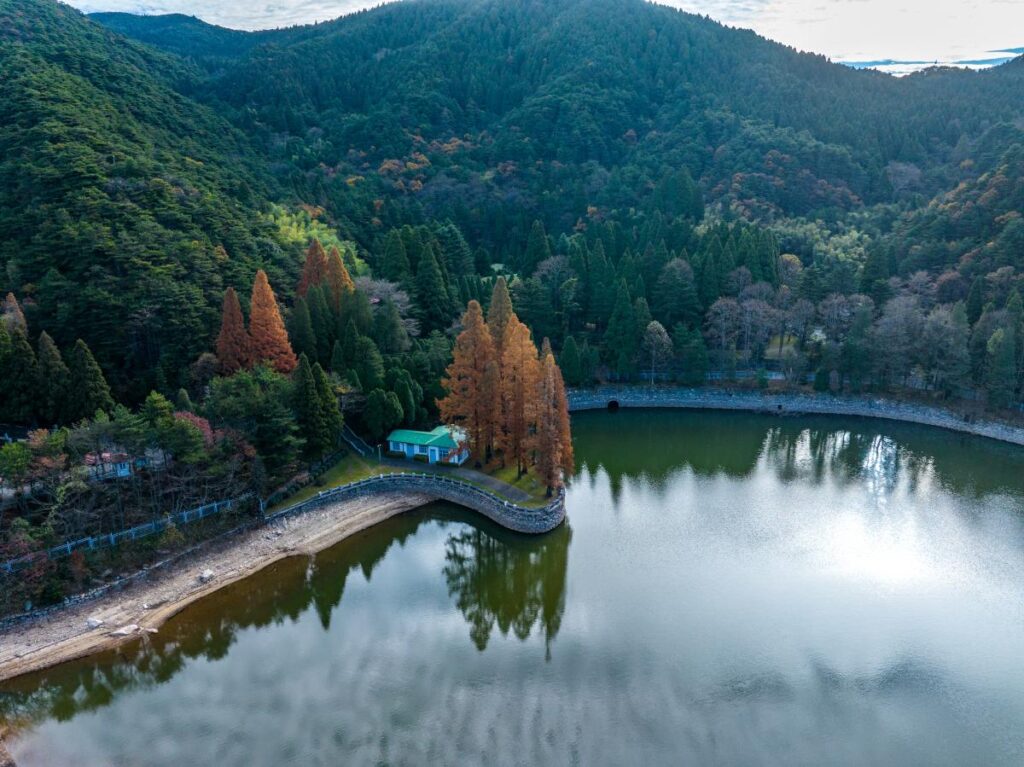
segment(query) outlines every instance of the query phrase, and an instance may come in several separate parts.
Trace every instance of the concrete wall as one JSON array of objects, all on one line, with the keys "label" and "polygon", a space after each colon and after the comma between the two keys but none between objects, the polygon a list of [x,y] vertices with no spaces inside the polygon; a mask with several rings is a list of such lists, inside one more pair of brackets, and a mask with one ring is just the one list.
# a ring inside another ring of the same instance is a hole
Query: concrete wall
[{"label": "concrete wall", "polygon": [[992,421],[970,420],[950,410],[922,405],[895,402],[879,398],[856,396],[843,397],[824,394],[765,394],[760,392],[654,386],[606,386],[592,389],[571,390],[568,394],[569,411],[605,409],[614,401],[621,407],[739,410],[778,414],[827,414],[879,418],[934,426],[1024,446],[1024,428]]}]

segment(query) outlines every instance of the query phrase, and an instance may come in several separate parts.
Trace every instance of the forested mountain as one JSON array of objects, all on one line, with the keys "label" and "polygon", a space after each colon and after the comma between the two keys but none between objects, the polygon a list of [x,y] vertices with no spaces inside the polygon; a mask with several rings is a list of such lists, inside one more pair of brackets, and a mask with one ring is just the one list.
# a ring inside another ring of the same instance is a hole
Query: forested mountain
[{"label": "forested mountain", "polygon": [[[776,301],[779,290],[814,306],[829,296],[869,295],[877,312],[918,271],[965,299],[969,285],[1021,260],[1021,146],[1024,142],[1024,64],[1019,60],[986,72],[934,69],[902,79],[844,67],[697,16],[636,0],[408,0],[314,26],[254,33],[225,30],[186,16],[82,15],[51,0],[0,1],[0,255],[3,291],[15,294],[36,333],[45,329],[63,349],[84,337],[119,396],[137,402],[153,387],[171,391],[189,383],[188,365],[211,347],[224,287],[247,290],[257,269],[264,268],[289,313],[304,252],[313,236],[340,247],[356,276],[369,263],[376,300],[400,290],[402,320],[417,332],[447,329],[466,300],[486,300],[495,272],[508,276],[522,316],[557,349],[586,342],[615,376],[635,373],[639,362],[609,353],[607,334],[629,315],[685,328],[727,347],[737,339],[707,331],[707,314],[718,299]],[[747,332],[736,348],[749,365],[764,355]],[[997,288],[981,290],[983,302],[1005,298],[1018,278]]]}]

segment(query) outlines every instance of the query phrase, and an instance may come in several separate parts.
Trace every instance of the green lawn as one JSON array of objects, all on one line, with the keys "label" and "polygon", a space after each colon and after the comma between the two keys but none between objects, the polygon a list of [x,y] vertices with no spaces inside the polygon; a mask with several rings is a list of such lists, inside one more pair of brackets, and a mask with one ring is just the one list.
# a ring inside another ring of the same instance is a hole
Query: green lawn
[{"label": "green lawn", "polygon": [[[774,335],[764,353],[764,359],[778,360],[781,356],[779,342],[780,344],[780,336]],[[787,335],[783,341],[782,350],[790,349],[794,349],[796,344],[797,338],[792,335]]]}]

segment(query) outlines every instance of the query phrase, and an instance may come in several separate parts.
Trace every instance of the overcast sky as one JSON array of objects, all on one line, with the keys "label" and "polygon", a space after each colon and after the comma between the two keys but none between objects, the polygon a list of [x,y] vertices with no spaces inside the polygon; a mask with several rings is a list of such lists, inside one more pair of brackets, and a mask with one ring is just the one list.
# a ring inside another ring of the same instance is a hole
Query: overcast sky
[{"label": "overcast sky", "polygon": [[[751,28],[770,38],[838,60],[913,59],[948,61],[991,57],[990,52],[1024,46],[1024,0],[665,0],[665,4],[704,14],[728,24]],[[365,0],[69,0],[70,4],[85,11],[114,10],[147,13],[186,13],[231,28],[257,29],[326,20],[379,3]]]}]

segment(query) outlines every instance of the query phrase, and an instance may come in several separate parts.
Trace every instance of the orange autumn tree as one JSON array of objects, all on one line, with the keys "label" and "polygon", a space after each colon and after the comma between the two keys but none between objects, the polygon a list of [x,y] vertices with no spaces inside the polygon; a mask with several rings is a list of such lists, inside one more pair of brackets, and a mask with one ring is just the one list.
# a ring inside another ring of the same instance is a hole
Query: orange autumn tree
[{"label": "orange autumn tree", "polygon": [[250,318],[251,359],[253,363],[267,362],[280,373],[288,374],[297,366],[297,360],[289,341],[276,299],[265,272],[258,270],[252,290]]},{"label": "orange autumn tree", "polygon": [[327,254],[319,240],[314,238],[308,249],[305,261],[296,292],[298,297],[305,297],[310,288],[323,282],[327,276],[328,264]]},{"label": "orange autumn tree", "polygon": [[538,475],[546,485],[549,496],[564,484],[564,477],[575,470],[567,401],[562,374],[549,348],[543,356],[536,400],[536,422],[533,440],[537,458],[536,463]]},{"label": "orange autumn tree", "polygon": [[469,451],[476,461],[482,463],[488,459],[497,416],[497,381],[494,345],[479,303],[474,300],[470,301],[462,320],[463,330],[456,339],[452,363],[448,366],[442,384],[449,394],[437,402],[443,422],[465,429]]},{"label": "orange autumn tree", "polygon": [[355,285],[351,276],[344,264],[342,257],[337,247],[333,245],[328,258],[326,273],[326,281],[329,287],[335,312],[339,311],[344,295],[354,293]]},{"label": "orange autumn tree", "polygon": [[218,371],[223,375],[230,375],[241,369],[249,367],[251,363],[249,334],[246,329],[239,300],[235,289],[230,287],[224,292],[221,327],[216,340],[216,353],[218,360]]},{"label": "orange autumn tree", "polygon": [[505,461],[514,461],[520,477],[527,472],[533,445],[532,434],[536,418],[536,395],[540,378],[540,366],[535,345],[532,340],[529,328],[513,313],[506,324],[502,347],[500,393],[500,427],[498,431],[498,440]]}]

